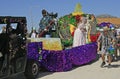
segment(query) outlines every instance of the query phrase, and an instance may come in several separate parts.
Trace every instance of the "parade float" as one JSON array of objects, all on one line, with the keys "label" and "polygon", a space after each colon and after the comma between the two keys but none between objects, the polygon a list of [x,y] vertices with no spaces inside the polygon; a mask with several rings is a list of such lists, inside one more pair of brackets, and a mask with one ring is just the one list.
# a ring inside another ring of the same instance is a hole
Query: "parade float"
[{"label": "parade float", "polygon": [[[96,32],[96,20],[93,14],[86,14],[82,12],[80,4],[77,4],[74,12],[59,18],[57,23],[58,25],[56,30],[57,30],[55,34],[58,34],[57,38],[53,37],[47,38],[26,38],[27,34],[27,29],[26,25],[27,21],[26,22],[26,17],[18,17],[4,16],[0,16],[0,24],[6,24],[6,32],[0,34],[0,41],[1,45],[0,50],[0,63],[2,63],[2,65],[0,65],[0,78],[3,78],[13,76],[14,74],[21,73],[25,73],[26,77],[29,79],[35,79],[37,76],[40,69],[43,68],[47,69],[48,71],[59,72],[64,71],[68,71],[72,69],[74,65],[75,66],[80,66],[92,62],[90,61],[94,61],[96,59],[97,51],[97,45],[96,41],[97,37]],[[72,44],[74,33],[78,19],[78,18],[82,16],[84,16],[88,19],[87,28],[86,26],[87,32],[86,39],[87,43],[84,45],[76,47],[72,47]],[[15,29],[11,28],[11,24],[13,23],[14,24],[15,23],[16,24],[16,28]]]},{"label": "parade float", "polygon": [[[95,16],[92,14],[87,14],[83,13],[81,9],[81,5],[79,4],[77,4],[74,12],[59,18],[58,21],[58,26],[57,32],[60,38],[34,38],[36,39],[32,38],[28,39],[31,41],[27,46],[27,50],[29,54],[28,55],[29,59],[32,59],[39,62],[41,66],[42,67],[43,67],[49,71],[59,72],[62,71],[67,71],[72,69],[74,65],[77,66],[83,65],[89,63],[94,60],[96,59],[97,51],[97,45],[96,41],[97,37],[96,32],[96,24],[97,24]],[[87,43],[84,45],[76,47],[72,47],[73,39],[74,32],[77,24],[78,19],[82,16],[84,16],[88,19],[87,28],[86,26],[87,32],[86,39]]]}]

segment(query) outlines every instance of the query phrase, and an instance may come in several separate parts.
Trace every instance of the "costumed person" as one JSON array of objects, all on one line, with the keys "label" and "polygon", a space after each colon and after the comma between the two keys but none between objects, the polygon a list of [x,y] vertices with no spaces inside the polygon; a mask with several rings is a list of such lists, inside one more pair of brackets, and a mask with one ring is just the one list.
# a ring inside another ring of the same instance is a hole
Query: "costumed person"
[{"label": "costumed person", "polygon": [[116,32],[115,28],[111,28],[111,36],[114,36],[115,39],[114,44],[114,48],[115,50],[113,56],[115,58],[112,58],[116,61],[118,57],[117,54],[117,44],[116,46],[117,42],[117,30]]},{"label": "costumed person", "polygon": [[40,21],[39,25],[39,29],[38,33],[39,31],[39,36],[37,37],[45,37],[46,35],[50,35],[51,31],[51,26],[52,20],[51,16],[49,16],[48,12],[44,9],[43,8],[42,13],[43,17],[42,18]]},{"label": "costumed person", "polygon": [[96,28],[97,24],[95,16],[92,14],[91,16],[90,14],[90,19],[89,24],[90,24],[88,32],[88,38],[89,42],[96,42],[98,37],[98,32],[96,35]]},{"label": "costumed person", "polygon": [[74,33],[73,42],[73,47],[80,46],[81,45],[85,45],[86,43],[86,29],[85,24],[87,23],[87,19],[86,18],[82,16],[80,20],[79,21],[78,26],[77,24],[77,28]]},{"label": "costumed person", "polygon": [[36,31],[35,27],[32,27],[32,29],[30,35],[31,38],[37,38],[37,34],[38,34]]},{"label": "costumed person", "polygon": [[52,26],[51,29],[51,37],[58,37],[58,19],[57,18],[58,14],[56,13],[55,15],[52,11],[52,13],[49,13],[49,17],[50,15],[53,22],[51,25]]},{"label": "costumed person", "polygon": [[120,56],[120,30],[117,34],[116,39],[117,37],[116,43],[117,41],[116,46],[117,51],[118,50],[116,55],[118,56],[118,51]]},{"label": "costumed person", "polygon": [[86,28],[86,43],[90,43],[91,41],[90,36],[91,34],[95,34],[96,26],[96,24],[94,22],[94,17],[95,19],[94,15],[87,15],[87,19]]},{"label": "costumed person", "polygon": [[109,29],[106,25],[104,28],[103,26],[103,31],[98,38],[97,43],[98,41],[98,47],[97,51],[100,52],[101,58],[102,58],[102,62],[101,67],[104,67],[105,63],[106,65],[105,60],[105,55],[107,55],[108,63],[108,68],[112,67],[111,64],[112,60],[112,56],[110,56],[114,54],[114,50],[113,45],[115,43],[113,43],[115,39],[113,35],[112,37],[110,33],[109,34]]}]

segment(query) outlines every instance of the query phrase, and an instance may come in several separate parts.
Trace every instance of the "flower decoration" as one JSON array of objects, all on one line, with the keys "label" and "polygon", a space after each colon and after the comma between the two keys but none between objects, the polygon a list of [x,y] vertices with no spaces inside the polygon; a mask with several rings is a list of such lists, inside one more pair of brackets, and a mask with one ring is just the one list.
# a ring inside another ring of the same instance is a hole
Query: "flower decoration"
[{"label": "flower decoration", "polygon": [[82,46],[71,48],[73,49],[68,49],[59,51],[51,50],[52,51],[44,50],[42,52],[42,56],[43,58],[41,64],[49,71],[58,72],[71,70],[74,65],[77,66],[83,65],[88,63],[96,59],[97,51],[97,44],[95,43],[90,43],[92,44],[87,44]]}]

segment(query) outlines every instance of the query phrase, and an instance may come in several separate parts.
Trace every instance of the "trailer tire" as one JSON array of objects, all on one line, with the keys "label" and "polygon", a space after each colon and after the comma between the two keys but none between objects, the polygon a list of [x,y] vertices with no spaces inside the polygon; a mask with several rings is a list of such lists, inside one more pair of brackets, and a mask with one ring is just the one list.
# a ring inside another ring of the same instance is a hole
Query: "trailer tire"
[{"label": "trailer tire", "polygon": [[37,62],[33,60],[29,60],[27,63],[25,71],[25,75],[27,79],[36,79],[37,76],[39,72],[39,68],[40,70],[39,66],[38,62]]}]

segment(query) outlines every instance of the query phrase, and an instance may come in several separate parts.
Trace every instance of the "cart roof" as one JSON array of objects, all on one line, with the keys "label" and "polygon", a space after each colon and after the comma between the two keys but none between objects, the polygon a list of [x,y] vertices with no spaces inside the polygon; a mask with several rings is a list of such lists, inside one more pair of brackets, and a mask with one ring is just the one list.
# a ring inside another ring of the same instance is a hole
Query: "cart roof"
[{"label": "cart roof", "polygon": [[22,17],[10,16],[0,16],[0,24],[15,23],[23,22],[26,23],[27,22],[26,19],[26,17]]}]

